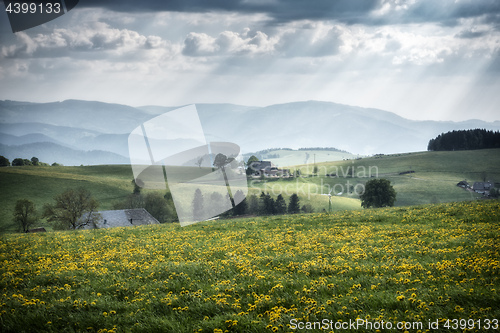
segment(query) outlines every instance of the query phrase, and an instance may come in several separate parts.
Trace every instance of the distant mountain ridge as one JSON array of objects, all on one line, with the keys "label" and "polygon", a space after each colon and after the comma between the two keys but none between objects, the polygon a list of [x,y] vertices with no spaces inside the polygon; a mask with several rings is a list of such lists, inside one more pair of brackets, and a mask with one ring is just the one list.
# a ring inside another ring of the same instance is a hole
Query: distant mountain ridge
[{"label": "distant mountain ridge", "polygon": [[[330,102],[305,101],[259,107],[228,104],[195,104],[208,141],[228,141],[238,144],[244,153],[276,147],[286,147],[295,149],[307,147],[333,147],[356,154],[394,153],[426,150],[430,139],[442,133],[453,130],[480,128],[496,131],[500,130],[500,121],[488,122],[473,120],[460,122],[444,121],[413,121],[383,110],[344,105]],[[49,163],[56,162],[68,165],[129,163],[127,137],[132,130],[146,121],[178,107],[151,106],[135,107],[91,101],[68,100],[54,103],[34,103],[10,101],[0,101],[0,154],[12,160],[17,157],[28,158],[36,156],[42,161]]]},{"label": "distant mountain ridge", "polygon": [[0,133],[0,142],[6,145],[21,145],[35,143],[45,142],[49,142],[64,146],[65,144],[57,140],[51,138],[43,134],[37,133],[28,134],[20,136],[16,136],[4,133]]},{"label": "distant mountain ridge", "polygon": [[113,104],[91,101],[68,100],[60,102],[43,103],[3,102],[0,103],[0,123],[40,123],[58,126],[72,127],[109,134],[121,134],[129,132],[135,128],[134,126],[137,121],[145,121],[150,118],[150,115],[136,108],[124,105],[117,104]]},{"label": "distant mountain ridge", "polygon": [[[123,156],[108,152],[99,150],[86,151],[76,150],[48,142],[40,142],[15,146],[7,146],[0,143],[0,154],[8,158],[11,162],[15,157],[28,158],[35,156],[42,162],[53,164],[55,162],[65,165],[80,165],[121,164],[125,164],[129,163],[129,159]],[[76,163],[80,161],[83,163]]]}]

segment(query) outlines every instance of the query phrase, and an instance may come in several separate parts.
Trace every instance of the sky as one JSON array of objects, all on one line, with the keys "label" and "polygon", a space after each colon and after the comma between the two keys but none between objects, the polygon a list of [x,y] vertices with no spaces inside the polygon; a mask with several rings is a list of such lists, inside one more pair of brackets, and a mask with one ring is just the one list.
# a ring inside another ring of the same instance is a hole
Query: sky
[{"label": "sky", "polygon": [[317,100],[387,110],[409,119],[462,121],[467,119],[500,120],[500,0],[228,0],[144,0],[80,0],[79,4],[67,14],[40,26],[16,33],[12,32],[5,12],[0,12],[0,99],[35,102],[50,102],[71,99],[91,100],[135,106],[152,105],[177,106],[195,103],[229,103],[252,106],[260,106],[310,100]]}]

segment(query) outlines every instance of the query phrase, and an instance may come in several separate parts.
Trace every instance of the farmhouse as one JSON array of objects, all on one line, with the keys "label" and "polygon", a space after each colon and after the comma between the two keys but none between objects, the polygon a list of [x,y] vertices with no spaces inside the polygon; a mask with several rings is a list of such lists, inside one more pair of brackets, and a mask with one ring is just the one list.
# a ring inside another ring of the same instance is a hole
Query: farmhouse
[{"label": "farmhouse", "polygon": [[287,176],[291,173],[289,169],[278,169],[272,162],[268,161],[255,161],[250,164],[249,168],[253,171],[252,175],[258,176],[262,175],[280,177]]},{"label": "farmhouse", "polygon": [[472,190],[477,193],[482,194],[489,194],[490,189],[494,188],[494,185],[490,182],[475,182],[473,185]]},{"label": "farmhouse", "polygon": [[255,161],[251,163],[249,167],[255,174],[259,175],[263,173],[264,174],[269,174],[273,171],[277,170],[276,166],[271,162],[269,161]]},{"label": "farmhouse", "polygon": [[99,220],[86,226],[82,229],[98,229],[102,228],[125,227],[144,225],[159,224],[159,222],[148,212],[143,208],[138,209],[112,210],[96,212],[100,215]]}]

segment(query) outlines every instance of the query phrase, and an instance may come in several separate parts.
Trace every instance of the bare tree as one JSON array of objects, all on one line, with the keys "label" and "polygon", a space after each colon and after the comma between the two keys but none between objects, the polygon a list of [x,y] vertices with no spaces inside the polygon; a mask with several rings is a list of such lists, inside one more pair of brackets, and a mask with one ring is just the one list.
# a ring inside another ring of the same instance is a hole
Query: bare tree
[{"label": "bare tree", "polygon": [[35,205],[32,201],[25,199],[21,199],[16,202],[14,213],[14,221],[18,226],[21,231],[25,233],[37,222],[38,216]]},{"label": "bare tree", "polygon": [[55,204],[48,204],[44,206],[44,211],[43,216],[50,222],[54,223],[54,229],[78,229],[95,222],[99,217],[96,211],[99,203],[94,199],[88,190],[81,188],[77,190],[70,189],[54,197]]},{"label": "bare tree", "polygon": [[203,156],[199,156],[197,159],[196,163],[195,164],[199,166],[200,169],[203,162],[204,158]]}]

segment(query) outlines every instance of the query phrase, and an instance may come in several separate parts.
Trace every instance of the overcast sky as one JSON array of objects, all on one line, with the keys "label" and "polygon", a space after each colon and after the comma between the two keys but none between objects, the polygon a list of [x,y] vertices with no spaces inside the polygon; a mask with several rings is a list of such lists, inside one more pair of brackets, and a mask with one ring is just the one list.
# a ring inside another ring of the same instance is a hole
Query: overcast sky
[{"label": "overcast sky", "polygon": [[229,103],[260,106],[306,100],[319,100],[387,110],[411,119],[453,120],[480,119],[488,121],[500,120],[500,0],[490,0],[209,0],[134,1],[130,0],[80,0],[79,4],[66,15],[38,27],[13,34],[5,12],[0,12],[0,99],[47,102],[75,99],[92,100],[137,106],[146,105],[176,106],[193,103]]}]

